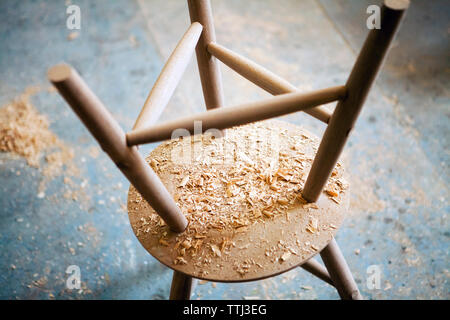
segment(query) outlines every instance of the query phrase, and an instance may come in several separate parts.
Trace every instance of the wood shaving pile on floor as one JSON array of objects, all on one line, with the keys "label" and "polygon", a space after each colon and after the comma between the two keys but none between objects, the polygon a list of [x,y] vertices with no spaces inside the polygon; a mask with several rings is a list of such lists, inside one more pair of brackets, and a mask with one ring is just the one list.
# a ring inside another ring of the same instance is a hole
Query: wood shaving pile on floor
[{"label": "wood shaving pile on floor", "polygon": [[11,102],[0,108],[0,150],[6,152],[11,152],[26,158],[28,165],[35,167],[39,167],[39,160],[42,152],[56,144],[58,139],[49,129],[49,123],[47,117],[40,114],[30,101],[30,97],[39,90],[33,87],[25,90],[25,92]]},{"label": "wood shaving pile on floor", "polygon": [[[32,96],[41,91],[39,87],[28,87],[23,93],[13,100],[0,108],[0,151],[13,153],[25,158],[29,166],[40,168],[42,156],[45,156],[46,165],[43,168],[42,172],[45,177],[52,178],[64,173],[67,176],[75,176],[80,173],[73,161],[74,155],[73,149],[69,147],[50,130],[48,118],[37,110],[30,100]],[[41,183],[39,190],[40,194],[45,190],[45,183]]]}]

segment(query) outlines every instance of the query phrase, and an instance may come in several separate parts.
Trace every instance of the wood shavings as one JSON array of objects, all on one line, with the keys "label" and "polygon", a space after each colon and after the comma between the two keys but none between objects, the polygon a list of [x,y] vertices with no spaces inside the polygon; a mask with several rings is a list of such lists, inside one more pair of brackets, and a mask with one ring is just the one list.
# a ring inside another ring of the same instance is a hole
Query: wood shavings
[{"label": "wood shavings", "polygon": [[[235,246],[244,254],[265,240],[235,244],[233,237],[238,235],[247,233],[254,224],[266,224],[282,217],[282,223],[289,223],[291,212],[303,210],[307,224],[303,229],[303,233],[308,234],[310,241],[324,230],[330,233],[333,228],[320,225],[318,219],[313,216],[319,208],[318,203],[308,203],[301,195],[319,143],[305,134],[290,135],[281,127],[269,126],[264,121],[252,124],[229,129],[225,138],[211,139],[205,135],[196,136],[195,139],[178,139],[164,142],[153,151],[147,161],[167,186],[177,204],[189,222],[187,229],[182,233],[176,235],[176,241],[168,242],[174,264],[182,265],[187,264],[195,266],[197,275],[202,275],[208,267],[220,269],[225,262],[234,263],[236,259],[229,254]],[[275,246],[271,246],[260,256],[276,265],[318,250],[317,246],[303,240],[299,242],[295,235],[291,235],[289,243],[281,241]],[[327,183],[326,190],[334,190],[337,195],[327,193],[323,195],[334,201],[339,201],[339,196],[349,186],[342,177],[343,172],[339,163]],[[143,235],[149,226],[157,233],[169,229],[149,206],[148,216],[145,221],[140,221],[140,231]],[[233,266],[233,270],[242,277],[266,266],[254,261],[242,259]],[[187,150],[193,145],[201,150],[201,154],[192,156],[191,162],[182,161],[174,150]],[[278,137],[283,137],[278,143],[275,154],[272,146],[264,146],[268,132],[274,133]],[[286,239],[287,235],[281,229],[280,238]],[[165,247],[167,243],[160,241],[159,245]]]},{"label": "wood shavings", "polygon": [[342,178],[337,179],[336,182],[341,188],[341,189],[345,190],[349,187],[349,183],[345,179],[341,177]]},{"label": "wood shavings", "polygon": [[245,153],[241,152],[239,155],[242,160],[248,164],[252,166],[256,165],[255,164]]},{"label": "wood shavings", "polygon": [[284,254],[280,257],[280,261],[283,262],[287,261],[291,256],[292,255],[291,252],[287,251],[289,252],[282,253]]},{"label": "wood shavings", "polygon": [[161,238],[159,241],[160,244],[164,246],[169,246],[169,244],[165,239]]},{"label": "wood shavings", "polygon": [[[77,196],[69,198],[78,199],[84,194],[79,192],[79,188],[68,176],[72,177],[79,175],[79,170],[73,162],[74,154],[73,150],[69,147],[50,130],[50,124],[48,118],[44,115],[39,113],[31,102],[31,97],[42,89],[35,87],[29,87],[22,94],[12,101],[0,108],[0,151],[16,154],[25,158],[28,165],[37,168],[41,168],[41,161],[43,154],[46,162],[42,171],[43,175],[47,178],[52,179],[63,174],[66,175],[64,183],[71,187],[73,192],[78,192]],[[39,186],[38,195],[44,194],[47,180],[42,180]]]},{"label": "wood shavings", "polygon": [[313,234],[317,232],[318,230],[318,220],[315,218],[311,218],[309,224],[306,229],[308,231]]},{"label": "wood shavings", "polygon": [[192,247],[192,245],[190,239],[185,239],[187,240],[184,240],[181,244],[182,247],[186,249],[188,249]]},{"label": "wood shavings", "polygon": [[72,32],[67,36],[67,40],[72,41],[79,37],[79,32]]},{"label": "wood shavings", "polygon": [[339,195],[338,192],[333,189],[326,189],[325,191],[329,196],[333,197],[337,197]]},{"label": "wood shavings", "polygon": [[332,200],[332,201],[338,204],[340,204],[340,201],[336,198],[334,197],[330,199]]},{"label": "wood shavings", "polygon": [[315,209],[319,209],[319,208],[316,203],[305,203],[307,204],[303,204],[302,207],[306,209],[311,209],[309,208]]},{"label": "wood shavings", "polygon": [[174,260],[174,263],[175,265],[180,264],[187,264],[187,262],[183,257],[179,256]]},{"label": "wood shavings", "polygon": [[19,155],[25,158],[30,166],[39,167],[39,159],[42,152],[48,149],[56,144],[58,139],[49,129],[49,121],[45,116],[40,114],[35,107],[31,104],[30,97],[39,90],[35,88],[30,88],[13,101],[7,104],[0,109],[0,150],[6,152],[11,152]]},{"label": "wood shavings", "polygon": [[185,176],[182,180],[178,186],[179,187],[183,187],[187,185],[185,184],[187,184],[189,180],[189,176]]},{"label": "wood shavings", "polygon": [[220,250],[217,246],[217,245],[212,244],[211,247],[212,252],[216,255],[216,256],[221,257],[221,255],[222,255]]}]

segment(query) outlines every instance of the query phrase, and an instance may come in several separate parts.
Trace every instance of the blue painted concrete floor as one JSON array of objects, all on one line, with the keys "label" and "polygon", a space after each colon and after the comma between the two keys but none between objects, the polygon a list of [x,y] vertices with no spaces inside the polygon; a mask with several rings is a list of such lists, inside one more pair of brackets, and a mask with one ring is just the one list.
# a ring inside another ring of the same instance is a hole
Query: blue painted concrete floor
[{"label": "blue painted concrete floor", "polygon": [[[22,157],[0,152],[0,299],[164,299],[168,297],[172,272],[152,258],[140,245],[131,230],[125,209],[128,184],[58,94],[49,89],[45,71],[52,65],[64,61],[74,66],[126,130],[130,129],[152,85],[171,51],[189,24],[186,1],[167,0],[73,1],[81,10],[81,29],[76,35],[66,28],[66,5],[72,1],[28,1],[2,0],[0,4],[0,104],[5,105],[32,85],[42,88],[30,98],[38,110],[50,120],[50,128],[75,156],[58,174],[50,176],[44,172],[48,166],[43,153],[39,168],[30,167]],[[351,209],[336,237],[364,297],[368,299],[449,299],[449,293],[449,176],[450,54],[449,41],[450,4],[447,0],[432,1],[418,0],[413,2],[375,86],[372,90],[346,150],[353,191]],[[367,6],[375,1],[346,0],[222,1],[212,1],[219,42],[267,67],[306,91],[344,83],[367,32],[365,25]],[[337,299],[336,291],[300,268],[267,280],[243,284],[199,283],[195,289],[193,299],[242,299],[246,297],[258,297],[262,299]],[[194,59],[160,121],[204,110],[197,68]],[[270,96],[223,66],[226,105],[232,105]],[[320,135],[325,126],[305,114],[298,113],[284,118]],[[71,265],[80,266],[82,286],[78,291],[66,288],[66,269]],[[381,273],[381,285],[378,290],[367,287],[368,267],[377,265]],[[154,146],[143,148],[146,153]]]}]

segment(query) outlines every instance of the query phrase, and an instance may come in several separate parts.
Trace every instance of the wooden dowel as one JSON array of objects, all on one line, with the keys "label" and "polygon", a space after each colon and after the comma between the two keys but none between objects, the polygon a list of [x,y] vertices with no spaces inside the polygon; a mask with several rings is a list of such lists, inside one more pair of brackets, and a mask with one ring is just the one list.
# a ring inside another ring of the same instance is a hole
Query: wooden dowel
[{"label": "wooden dowel", "polygon": [[203,27],[203,31],[198,42],[196,49],[196,53],[201,82],[206,107],[208,110],[224,106],[223,90],[222,85],[221,74],[218,61],[207,51],[207,45],[212,42],[216,41],[212,14],[210,2],[209,0],[188,0],[189,11],[191,22],[199,22]]},{"label": "wooden dowel", "polygon": [[[216,43],[210,43],[208,46],[208,51],[214,56],[235,71],[247,79],[273,95],[295,92],[299,92],[299,89],[285,80],[268,70],[254,62],[220,45]],[[328,123],[331,113],[326,107],[317,107],[311,109],[305,110],[305,112],[325,123]]]},{"label": "wooden dowel", "polygon": [[311,258],[301,265],[302,268],[307,271],[324,281],[333,286],[334,286],[334,284],[326,268],[318,262],[315,259]]},{"label": "wooden dowel", "polygon": [[188,29],[182,38],[179,42],[166,63],[154,85],[150,92],[146,101],[134,125],[133,129],[137,129],[150,126],[156,122],[172,96],[191,58],[203,28],[201,24],[195,21]]},{"label": "wooden dowel", "polygon": [[334,238],[333,238],[329,244],[320,253],[323,261],[329,273],[334,285],[337,289],[339,294],[342,299],[361,300],[362,298],[355,281],[341,252]]},{"label": "wooden dowel", "polygon": [[170,292],[170,300],[189,300],[192,292],[193,286],[193,278],[182,273],[175,271],[174,270],[173,274]]},{"label": "wooden dowel", "polygon": [[[344,86],[339,86],[311,92],[309,93],[291,93],[269,98],[263,101],[232,107],[216,109],[208,111],[198,114],[151,127],[133,131],[127,134],[127,140],[128,146],[171,139],[173,131],[177,129],[186,129],[191,134],[199,134],[211,129],[223,129],[284,115],[298,111],[301,111],[322,104],[342,99],[346,95],[346,90]],[[201,132],[195,132],[195,121],[201,121]]]},{"label": "wooden dowel", "polygon": [[311,202],[316,202],[331,173],[334,168],[343,148],[361,110],[367,95],[379,71],[390,44],[398,28],[405,11],[409,5],[409,1],[405,0],[391,0],[384,3],[381,12],[381,29],[373,29],[369,34],[365,42],[349,77],[346,84],[348,92],[346,98],[338,103],[332,116],[323,137],[303,190],[302,194],[303,198]]},{"label": "wooden dowel", "polygon": [[138,152],[137,147],[127,147],[125,134],[119,125],[97,97],[89,88],[76,71],[67,65],[61,64],[51,68],[48,73],[48,77],[74,111],[99,143],[103,150],[107,153],[117,166],[167,224],[174,232],[183,232],[187,226],[187,220],[178,207],[156,174]]}]

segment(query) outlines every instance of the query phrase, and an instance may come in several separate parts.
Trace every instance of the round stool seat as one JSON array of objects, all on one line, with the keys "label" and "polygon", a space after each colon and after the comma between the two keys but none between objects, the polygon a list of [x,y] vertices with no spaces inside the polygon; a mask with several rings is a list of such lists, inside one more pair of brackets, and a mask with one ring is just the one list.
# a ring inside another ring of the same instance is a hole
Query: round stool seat
[{"label": "round stool seat", "polygon": [[227,129],[224,137],[215,138],[210,134],[175,139],[162,143],[151,152],[147,160],[164,184],[189,222],[187,229],[179,234],[173,233],[135,189],[131,185],[128,196],[128,210],[130,222],[135,234],[146,250],[162,263],[175,270],[193,277],[218,282],[238,282],[256,280],[277,275],[300,265],[322,250],[331,240],[341,223],[349,203],[349,191],[342,164],[338,163],[327,184],[322,195],[316,203],[308,203],[300,196],[318,146],[319,139],[300,127],[281,121],[269,120]]}]

